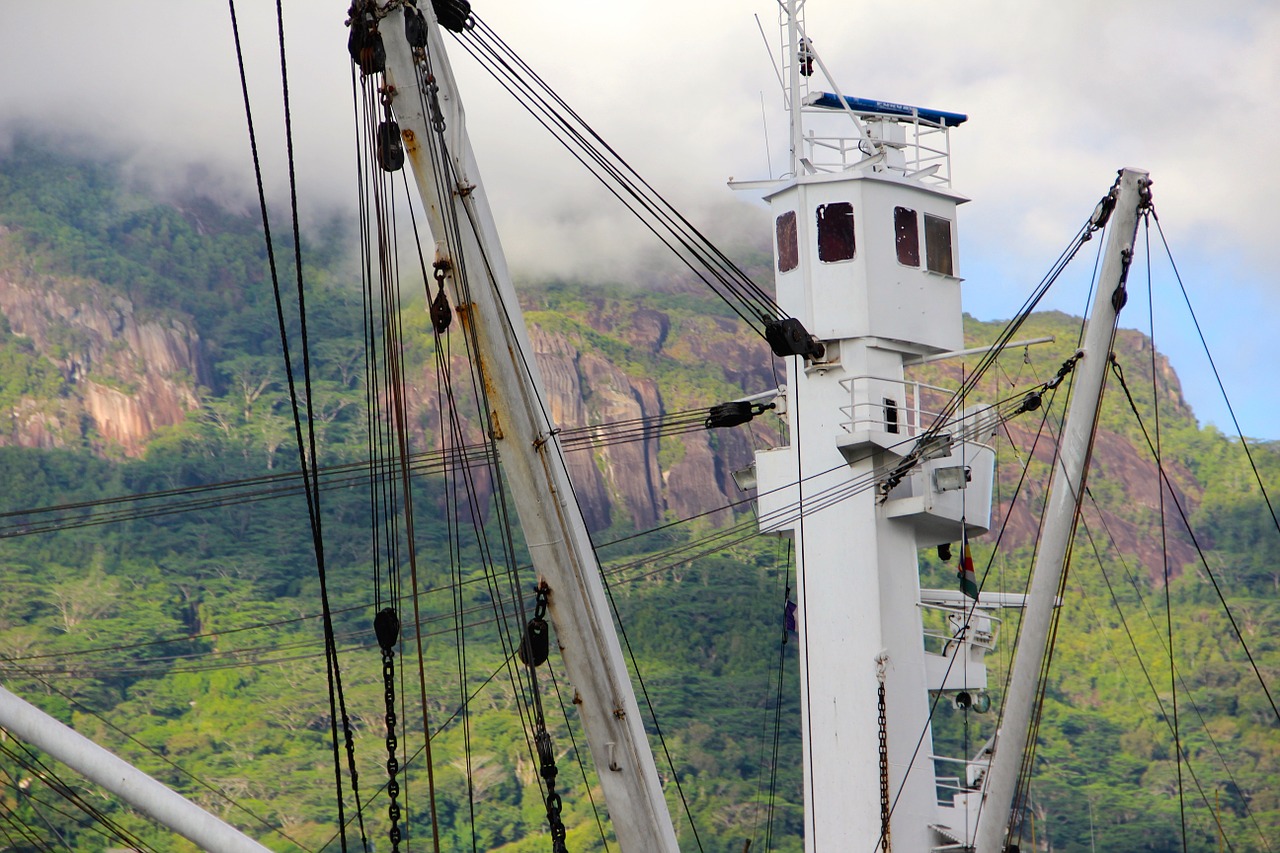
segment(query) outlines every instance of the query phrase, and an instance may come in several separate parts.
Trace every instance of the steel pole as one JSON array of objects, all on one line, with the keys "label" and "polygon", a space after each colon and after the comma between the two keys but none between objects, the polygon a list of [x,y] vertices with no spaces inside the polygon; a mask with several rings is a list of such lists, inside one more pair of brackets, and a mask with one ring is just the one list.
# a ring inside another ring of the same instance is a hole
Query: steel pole
[{"label": "steel pole", "polygon": [[1133,249],[1139,211],[1146,203],[1150,181],[1145,171],[1124,168],[1120,174],[1104,260],[1080,358],[1077,365],[1058,458],[1051,475],[1047,520],[1034,567],[1002,720],[997,734],[985,798],[979,815],[975,848],[980,853],[996,853],[1003,850],[1022,758],[1028,744],[1029,729],[1037,698],[1040,671],[1050,632],[1067,553],[1077,517],[1118,313],[1123,304],[1125,281]]},{"label": "steel pole", "polygon": [[73,769],[90,781],[112,792],[160,824],[169,828],[210,853],[269,853],[268,849],[133,766],[4,688],[0,686],[0,726],[25,743],[42,750]]}]

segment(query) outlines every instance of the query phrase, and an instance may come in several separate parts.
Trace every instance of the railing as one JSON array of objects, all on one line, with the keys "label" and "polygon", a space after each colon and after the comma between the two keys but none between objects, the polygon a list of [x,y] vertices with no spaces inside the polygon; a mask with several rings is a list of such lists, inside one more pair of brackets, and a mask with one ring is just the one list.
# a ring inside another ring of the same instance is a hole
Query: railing
[{"label": "railing", "polygon": [[[848,420],[840,422],[841,428],[850,433],[866,430],[885,430],[887,424],[895,424],[905,437],[916,436],[931,426],[941,416],[942,410],[955,394],[955,390],[912,380],[892,380],[865,375],[843,378],[839,383],[849,393],[850,403],[839,408]],[[944,429],[952,432],[956,438],[986,443],[996,426],[994,410],[989,409],[967,411]],[[888,404],[889,399],[895,402],[892,411]]]},{"label": "railing", "polygon": [[[925,625],[923,630],[926,650],[944,656],[957,644],[971,645],[987,651],[993,651],[1002,620],[992,615],[984,608],[971,608],[963,604],[955,605],[921,602],[922,617],[927,623],[929,613],[941,614],[947,626],[946,630]],[[943,620],[935,618],[934,623]]]},{"label": "railing", "polygon": [[[958,776],[935,776],[935,787],[941,791],[949,792],[950,796],[957,794],[970,794],[978,792],[981,788],[981,780],[991,765],[989,759],[973,760],[933,754],[930,758],[935,762],[963,765],[966,774],[965,781]],[[938,804],[949,807],[953,805],[953,799],[938,796]]]},{"label": "railing", "polygon": [[[865,160],[881,146],[900,152],[898,158],[886,157],[881,165],[884,170],[910,175],[941,186],[951,186],[950,157],[950,128],[921,121],[918,116],[911,118],[888,117],[852,111],[858,118],[869,124],[892,122],[907,131],[903,140],[836,135],[816,135],[811,131],[805,138],[809,163],[816,172],[832,173],[845,171]],[[825,109],[813,109],[805,112],[830,118],[836,115]]]}]

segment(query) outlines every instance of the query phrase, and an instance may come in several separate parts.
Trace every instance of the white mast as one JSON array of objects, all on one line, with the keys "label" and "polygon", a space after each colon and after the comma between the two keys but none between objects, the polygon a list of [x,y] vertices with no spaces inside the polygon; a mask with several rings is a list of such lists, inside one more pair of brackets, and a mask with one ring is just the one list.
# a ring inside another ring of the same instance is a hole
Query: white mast
[{"label": "white mast", "polygon": [[1060,451],[1051,476],[1045,530],[1038,549],[1000,729],[996,740],[985,803],[980,810],[976,850],[980,853],[1003,851],[1021,760],[1027,747],[1029,727],[1058,591],[1083,494],[1084,479],[1119,310],[1124,304],[1125,282],[1132,255],[1139,213],[1149,202],[1149,180],[1146,171],[1126,169],[1121,171],[1116,190],[1110,197],[1114,203],[1109,238],[1079,362],[1075,370],[1070,404],[1064,425]]},{"label": "white mast", "polygon": [[[779,305],[821,341],[823,354],[788,363],[787,412],[791,445],[756,454],[761,528],[795,537],[807,852],[888,850],[927,851],[966,836],[972,802],[966,792],[939,806],[929,716],[930,692],[984,689],[983,650],[969,633],[948,644],[926,648],[922,610],[964,615],[958,592],[920,590],[916,551],[985,532],[989,518],[994,453],[985,443],[995,422],[983,416],[945,425],[928,453],[920,453],[919,438],[932,420],[919,388],[904,381],[904,361],[959,350],[963,343],[955,236],[956,208],[966,200],[948,187],[947,130],[964,116],[846,98],[834,84],[798,17],[799,0],[787,0],[783,24],[788,37],[793,175],[771,186],[768,198],[775,220],[775,272]],[[824,108],[839,125],[832,134],[805,127],[804,118]],[[831,83],[829,93],[800,91],[818,71]],[[908,458],[895,487],[885,477]],[[990,626],[986,610],[974,618]]]},{"label": "white mast", "polygon": [[[541,379],[465,128],[463,109],[432,8],[424,9],[428,32],[426,56],[415,56],[406,39],[404,16],[394,9],[380,24],[386,52],[386,80],[394,95],[392,103],[436,245],[437,257],[456,271],[463,264],[469,275],[471,304],[455,304],[459,320],[474,329],[479,350],[477,358],[491,402],[493,427],[507,479],[537,574],[550,586],[549,613],[560,655],[576,694],[575,699],[620,849],[637,853],[675,853],[678,847],[657,770],[612,620],[600,572],[552,425],[546,419]],[[451,256],[445,222],[459,222],[459,257]],[[424,104],[439,103],[439,116],[424,115]],[[444,120],[443,133],[432,130],[432,117]],[[441,140],[447,148],[446,160],[437,156]],[[441,198],[451,209],[441,209]]]},{"label": "white mast", "polygon": [[0,686],[0,726],[25,743],[42,750],[78,772],[90,781],[115,794],[156,821],[193,842],[203,850],[219,853],[267,853],[268,849],[118,757]]}]

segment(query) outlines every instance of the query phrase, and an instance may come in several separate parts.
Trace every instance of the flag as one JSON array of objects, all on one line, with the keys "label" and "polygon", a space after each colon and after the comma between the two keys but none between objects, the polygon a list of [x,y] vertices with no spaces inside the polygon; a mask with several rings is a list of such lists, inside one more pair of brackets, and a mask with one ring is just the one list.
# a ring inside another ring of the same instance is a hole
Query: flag
[{"label": "flag", "polygon": [[958,573],[961,592],[976,601],[979,595],[979,591],[970,548],[966,537],[963,542],[962,548],[961,563]]},{"label": "flag", "polygon": [[797,622],[796,618],[797,606],[794,602],[787,600],[784,610],[784,629],[789,634],[793,634],[797,633]]}]

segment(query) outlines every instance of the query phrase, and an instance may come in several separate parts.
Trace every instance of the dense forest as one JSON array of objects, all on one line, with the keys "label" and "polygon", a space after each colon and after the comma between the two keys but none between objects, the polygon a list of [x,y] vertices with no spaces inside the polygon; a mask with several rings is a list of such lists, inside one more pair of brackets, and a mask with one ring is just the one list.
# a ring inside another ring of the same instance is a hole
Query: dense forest
[{"label": "dense forest", "polygon": [[[388,850],[383,666],[372,626],[387,568],[370,516],[389,511],[371,496],[364,304],[341,223],[305,242],[304,260],[328,602],[344,688],[341,708],[329,704],[318,575],[260,226],[198,199],[163,204],[125,188],[111,164],[77,161],[20,139],[0,163],[0,278],[15,288],[55,290],[69,304],[117,299],[121,316],[189,331],[200,355],[171,379],[191,393],[183,416],[151,428],[138,448],[113,439],[84,398],[89,381],[136,399],[148,383],[147,365],[86,346],[74,324],[35,336],[0,327],[0,401],[13,416],[0,445],[0,673],[4,684],[278,850],[339,850],[331,725],[335,712],[349,721],[360,790],[343,795],[349,843]],[[1197,424],[1171,371],[1140,333],[1124,331],[1115,349],[1134,402],[1114,388],[1106,402],[1096,460],[1067,586],[1029,791],[1022,849],[1181,851],[1180,810],[1186,809],[1186,850],[1268,851],[1280,832],[1280,723],[1271,699],[1280,669],[1280,572],[1269,558],[1280,535],[1256,482],[1280,483],[1280,447],[1233,438]],[[783,430],[776,418],[730,435],[676,434],[656,440],[654,505],[643,511],[601,448],[579,450],[611,505],[592,524],[684,850],[802,850],[797,652],[782,618],[794,576],[786,541],[756,535],[749,504],[684,506],[666,490],[702,452],[717,470],[741,464]],[[476,544],[442,521],[460,499],[434,450],[445,429],[429,378],[417,387],[411,489],[396,500],[416,506],[420,631],[433,778],[429,783],[408,626],[395,693],[410,709],[401,715],[403,825],[416,850],[431,837],[427,787],[434,784],[441,849],[550,850],[521,696],[495,625],[509,600]],[[763,344],[753,353],[721,304],[685,285],[637,290],[623,282],[545,283],[528,284],[521,296],[540,335],[574,348],[576,364],[595,352],[638,387],[651,382],[668,413],[696,409],[733,397],[773,371]],[[0,739],[0,839],[14,851],[191,848],[7,735]],[[1049,460],[1030,420],[999,437],[999,515],[1012,519],[998,554],[987,539],[973,544],[986,589],[1020,591],[1025,580],[1043,486],[1019,486],[1023,465],[1042,483]],[[567,686],[552,657],[541,695],[556,749],[570,850],[605,850],[609,837]],[[1022,335],[1053,335],[1057,342],[1009,354],[988,393],[1000,399],[1051,375],[1073,350],[1079,321],[1056,313],[1033,316]],[[420,289],[399,322],[407,374],[427,377],[459,354],[437,352]],[[991,733],[992,715],[937,704],[937,753],[971,755]],[[476,523],[503,541],[503,491],[489,483]],[[1158,411],[1162,460],[1174,486],[1162,502],[1147,439]],[[991,662],[993,684],[1006,671],[1017,619],[1009,613]],[[922,580],[954,588],[954,568],[921,551]],[[1168,636],[1173,637],[1181,762],[1173,730]],[[955,385],[958,365],[919,370],[921,381]],[[965,321],[974,346],[993,340],[1001,324]],[[646,337],[635,318],[658,318],[664,333]],[[292,276],[291,251],[278,251],[284,279]],[[296,304],[284,324],[298,329]]]}]

